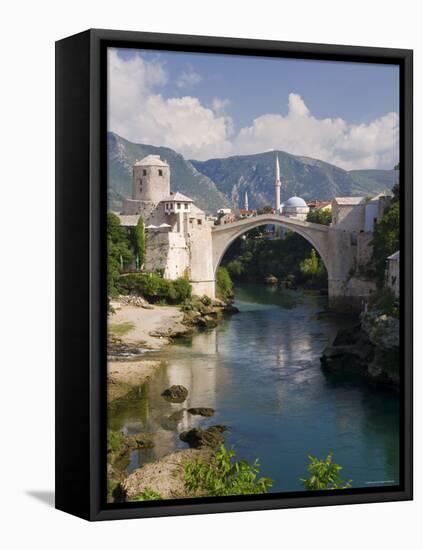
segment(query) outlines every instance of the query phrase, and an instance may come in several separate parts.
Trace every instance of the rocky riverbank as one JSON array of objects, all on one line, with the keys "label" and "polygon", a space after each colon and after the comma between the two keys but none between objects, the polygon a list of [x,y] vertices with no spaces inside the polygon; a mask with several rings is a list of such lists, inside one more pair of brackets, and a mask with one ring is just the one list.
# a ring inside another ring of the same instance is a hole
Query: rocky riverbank
[{"label": "rocky riverbank", "polygon": [[164,362],[152,359],[150,354],[148,358],[142,357],[143,353],[159,349],[176,339],[188,335],[197,329],[212,328],[217,326],[223,319],[225,315],[232,314],[238,311],[232,304],[217,300],[213,301],[205,298],[193,297],[191,301],[181,307],[175,306],[153,306],[140,296],[122,296],[111,302],[114,312],[109,318],[108,343],[108,402],[125,395],[134,387],[144,384]]},{"label": "rocky riverbank", "polygon": [[[134,435],[126,435],[119,431],[108,431],[108,498],[110,502],[122,502],[141,499],[151,498],[155,495],[161,498],[182,498],[200,496],[189,492],[186,487],[185,480],[185,465],[189,462],[210,462],[213,458],[214,451],[224,443],[224,434],[229,428],[223,425],[212,425],[204,428],[193,428],[180,432],[179,436],[180,440],[186,443],[190,448],[175,452],[145,464],[127,476],[127,471],[130,461],[131,452],[135,450],[153,449],[155,445],[154,433],[146,433],[142,432]],[[165,389],[162,393],[163,399],[176,403],[184,402],[188,396],[188,391],[183,385],[175,385]],[[205,407],[186,409],[190,415],[198,415],[208,417],[213,416],[215,410]]]},{"label": "rocky riverbank", "polygon": [[[156,374],[157,370],[164,365],[163,361],[155,360],[152,352],[193,331],[216,327],[228,315],[238,311],[232,304],[206,298],[194,297],[181,307],[151,305],[140,296],[123,296],[112,303],[114,313],[109,316],[107,377],[108,383],[108,403],[126,396],[133,389],[141,386]],[[223,433],[228,427],[217,425],[202,429],[193,428],[180,434],[180,439],[190,447],[145,464],[128,476],[127,471],[132,451],[154,448],[155,442],[154,433],[128,436],[120,432],[110,432],[108,450],[108,501],[120,502],[133,499],[147,490],[164,498],[180,498],[198,495],[188,495],[185,488],[184,475],[184,463],[194,460],[210,460],[214,449],[224,442]],[[163,389],[162,398],[172,403],[183,403],[187,398],[188,390],[180,384]],[[199,403],[197,407],[179,410],[173,415],[180,415],[186,410],[190,416],[213,417],[214,410]]]},{"label": "rocky riverbank", "polygon": [[322,367],[329,372],[338,373],[358,374],[366,377],[370,380],[397,388],[400,381],[399,371],[400,367],[399,342],[399,319],[375,310],[366,313],[362,313],[358,324],[353,328],[339,331],[331,345],[326,347],[321,357]]}]

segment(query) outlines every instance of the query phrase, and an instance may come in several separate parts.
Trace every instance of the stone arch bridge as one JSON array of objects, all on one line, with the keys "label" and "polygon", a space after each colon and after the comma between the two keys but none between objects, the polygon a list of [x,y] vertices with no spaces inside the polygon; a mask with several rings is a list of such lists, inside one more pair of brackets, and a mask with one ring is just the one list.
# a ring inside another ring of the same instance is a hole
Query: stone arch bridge
[{"label": "stone arch bridge", "polygon": [[353,279],[352,274],[356,268],[357,258],[357,244],[351,232],[324,225],[307,222],[280,215],[270,214],[263,214],[251,218],[247,218],[231,223],[219,226],[214,226],[212,230],[212,241],[213,269],[215,274],[225,253],[234,241],[248,231],[254,228],[265,225],[278,225],[299,234],[309,242],[315,248],[325,265],[328,275],[328,285],[329,305],[334,308],[340,308],[357,309],[361,307],[361,302],[369,293],[369,288],[358,285]]}]

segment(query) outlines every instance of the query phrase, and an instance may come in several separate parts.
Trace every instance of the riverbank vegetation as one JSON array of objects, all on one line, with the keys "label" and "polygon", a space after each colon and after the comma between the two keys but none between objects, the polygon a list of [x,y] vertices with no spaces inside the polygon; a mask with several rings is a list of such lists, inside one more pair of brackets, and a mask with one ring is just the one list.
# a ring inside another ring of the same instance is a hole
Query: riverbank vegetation
[{"label": "riverbank vegetation", "polygon": [[[222,265],[227,269],[230,276],[234,282],[262,283],[271,276],[285,283],[285,287],[301,287],[315,289],[327,289],[327,273],[323,261],[309,242],[298,234],[290,231],[285,231],[279,238],[266,231],[266,227],[259,227],[248,232],[241,238],[236,240],[225,255]],[[331,213],[322,209],[308,213],[307,221],[328,225],[331,221]]]},{"label": "riverbank vegetation", "polygon": [[326,458],[320,459],[309,455],[309,464],[308,468],[309,476],[300,480],[306,490],[314,491],[317,490],[325,490],[344,489],[351,488],[351,480],[345,482],[340,476],[340,472],[343,468],[338,464],[334,463],[332,454],[328,454]]},{"label": "riverbank vegetation", "polygon": [[267,493],[273,482],[270,478],[264,477],[257,478],[260,470],[259,460],[257,458],[251,465],[245,460],[234,461],[235,453],[234,449],[226,449],[223,444],[215,453],[211,461],[208,463],[197,461],[185,463],[185,485],[189,492],[203,494],[209,496],[225,496],[257,494]]},{"label": "riverbank vegetation", "polygon": [[[400,244],[400,208],[399,185],[397,182],[392,189],[392,200],[389,206],[385,211],[383,217],[375,223],[372,245],[373,247],[372,260],[369,267],[370,274],[375,277],[379,288],[383,288],[385,281],[386,261],[389,256],[399,250]],[[399,170],[399,167],[394,168]]]},{"label": "riverbank vegetation", "polygon": [[[259,458],[250,463],[244,459],[237,460],[235,450],[222,444],[215,451],[205,448],[201,451],[194,451],[195,454],[185,456],[186,451],[181,451],[169,456],[174,459],[173,466],[180,464],[177,470],[171,468],[173,492],[171,498],[214,497],[237,496],[268,493],[274,483],[270,477],[260,476],[260,467]],[[165,478],[166,472],[167,456],[139,470],[140,476],[136,471],[131,475],[129,484],[119,472],[116,480],[110,486],[109,496],[113,496],[119,501],[141,501],[158,500],[170,498]],[[340,473],[343,467],[333,461],[333,457],[331,453],[324,458],[309,457],[308,476],[300,479],[305,491],[328,490],[339,490],[351,488],[351,480],[346,481],[342,479]],[[108,440],[109,454],[116,471],[116,463],[125,466],[129,461],[123,457],[132,449],[150,444],[151,440],[140,436],[126,436],[110,431]],[[162,476],[157,477],[157,472],[162,472]]]},{"label": "riverbank vegetation", "polygon": [[172,281],[164,278],[160,274],[152,273],[129,273],[131,274],[122,275],[116,280],[115,286],[119,294],[129,294],[134,293],[142,296],[151,303],[179,304],[191,298],[192,288],[188,280],[182,277]]}]

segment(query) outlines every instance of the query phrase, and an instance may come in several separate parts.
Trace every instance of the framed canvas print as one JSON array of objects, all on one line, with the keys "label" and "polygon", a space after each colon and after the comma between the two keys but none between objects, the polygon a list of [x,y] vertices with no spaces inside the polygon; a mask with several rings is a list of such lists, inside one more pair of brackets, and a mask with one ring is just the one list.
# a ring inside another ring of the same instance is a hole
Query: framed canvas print
[{"label": "framed canvas print", "polygon": [[56,43],[56,507],[89,520],[406,500],[412,499],[412,51],[404,50],[97,30],[89,30]]}]

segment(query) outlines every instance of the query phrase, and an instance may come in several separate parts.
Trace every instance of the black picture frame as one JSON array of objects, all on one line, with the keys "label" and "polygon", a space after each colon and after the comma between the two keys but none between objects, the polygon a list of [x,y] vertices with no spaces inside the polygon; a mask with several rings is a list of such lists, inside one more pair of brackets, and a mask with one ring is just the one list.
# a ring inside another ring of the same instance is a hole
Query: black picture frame
[{"label": "black picture frame", "polygon": [[[413,54],[411,50],[316,44],[92,29],[58,41],[56,48],[56,508],[88,520],[100,520],[333,505],[410,500],[412,496],[412,328],[412,203],[413,153]],[[397,489],[392,487],[306,493],[288,493],[282,497],[273,495],[143,502],[112,505],[106,503],[106,389],[106,256],[105,229],[107,173],[106,156],[106,49],[110,46],[193,52],[208,52],[228,54],[393,64],[400,67],[400,161],[401,215],[401,329],[402,381],[400,390],[402,415],[401,432],[401,482]]]}]

